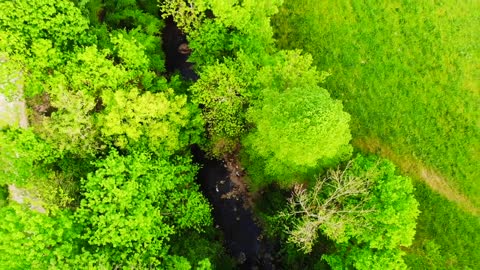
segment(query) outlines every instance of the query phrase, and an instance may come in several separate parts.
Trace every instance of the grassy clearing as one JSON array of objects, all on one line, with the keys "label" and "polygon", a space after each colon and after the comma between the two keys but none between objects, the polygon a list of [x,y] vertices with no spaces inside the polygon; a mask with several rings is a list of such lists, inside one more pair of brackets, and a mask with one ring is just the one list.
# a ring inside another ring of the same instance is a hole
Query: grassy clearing
[{"label": "grassy clearing", "polygon": [[333,75],[325,85],[336,98],[343,100],[346,110],[352,114],[352,126],[355,143],[366,138],[378,138],[396,154],[419,160],[427,166],[433,168],[453,187],[469,198],[476,207],[480,207],[480,186],[476,180],[480,178],[480,56],[480,1],[474,1],[381,1],[340,1],[288,0],[274,22],[280,47],[301,48],[313,54],[317,65],[322,69],[330,70]]},{"label": "grassy clearing", "polygon": [[332,74],[325,86],[334,97],[343,100],[345,108],[352,116],[353,144],[363,151],[376,153],[391,159],[406,173],[416,179],[416,194],[422,213],[419,218],[415,242],[407,251],[406,261],[414,269],[473,269],[477,267],[480,221],[478,216],[480,207],[480,127],[480,30],[480,1],[425,1],[395,0],[391,1],[305,0],[287,0],[281,11],[273,21],[277,32],[278,45],[283,48],[301,48],[312,54],[318,67],[323,70],[329,70]]}]

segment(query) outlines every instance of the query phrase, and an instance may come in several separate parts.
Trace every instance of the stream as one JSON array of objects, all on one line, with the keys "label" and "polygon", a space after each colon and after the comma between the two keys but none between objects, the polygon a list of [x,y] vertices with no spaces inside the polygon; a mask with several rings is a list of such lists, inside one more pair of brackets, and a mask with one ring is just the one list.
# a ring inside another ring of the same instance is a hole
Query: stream
[{"label": "stream", "polygon": [[245,202],[242,196],[228,196],[235,193],[236,185],[232,181],[225,161],[221,160],[215,160],[206,158],[204,153],[197,148],[199,147],[193,147],[194,161],[202,166],[198,174],[197,179],[200,184],[202,193],[209,201],[213,207],[212,214],[215,223],[224,234],[224,244],[227,250],[237,261],[240,269],[275,269],[272,255],[274,254],[274,246],[263,238],[262,234],[262,230],[256,222],[251,210],[245,207]]},{"label": "stream", "polygon": [[[263,238],[261,228],[257,223],[252,211],[245,206],[246,190],[239,192],[239,186],[231,179],[231,171],[224,160],[215,160],[207,158],[198,146],[191,146],[195,162],[201,165],[197,178],[202,192],[212,206],[212,214],[216,227],[222,231],[224,236],[224,246],[232,257],[236,259],[239,269],[276,269],[272,255],[276,253],[273,244]],[[163,47],[166,58],[165,64],[167,72],[171,74],[178,70],[183,80],[197,81],[199,77],[193,70],[193,63],[187,62],[190,51],[186,37],[178,28],[171,18],[167,18],[163,34]]]}]

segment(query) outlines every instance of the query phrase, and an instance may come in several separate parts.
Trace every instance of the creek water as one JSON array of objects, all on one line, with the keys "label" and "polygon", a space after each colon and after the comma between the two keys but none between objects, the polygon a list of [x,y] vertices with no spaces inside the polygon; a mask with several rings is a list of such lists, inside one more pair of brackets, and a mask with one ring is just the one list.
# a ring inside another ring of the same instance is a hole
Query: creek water
[{"label": "creek water", "polygon": [[213,207],[212,214],[215,223],[224,234],[224,244],[228,252],[238,261],[240,269],[275,269],[272,254],[274,254],[274,246],[262,237],[262,229],[257,223],[251,210],[245,207],[244,199],[240,196],[228,196],[235,192],[236,187],[230,178],[230,173],[225,162],[221,160],[208,159],[203,152],[198,149],[198,147],[194,147],[192,151],[194,155],[194,161],[202,166],[198,174],[197,179],[201,186],[201,190]]},{"label": "creek water", "polygon": [[192,63],[188,62],[188,57],[189,55],[178,50],[181,44],[188,44],[187,38],[182,32],[175,24],[172,18],[169,17],[165,19],[165,26],[163,30],[162,37],[163,42],[162,46],[165,54],[165,66],[167,73],[172,73],[178,70],[184,80],[188,80],[195,81],[199,79],[198,75],[194,72]]}]

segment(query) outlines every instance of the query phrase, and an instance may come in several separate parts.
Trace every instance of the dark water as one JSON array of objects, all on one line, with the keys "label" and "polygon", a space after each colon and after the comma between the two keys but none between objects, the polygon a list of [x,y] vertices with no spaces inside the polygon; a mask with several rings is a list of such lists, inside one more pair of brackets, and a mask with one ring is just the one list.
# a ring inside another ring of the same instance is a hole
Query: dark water
[{"label": "dark water", "polygon": [[274,246],[261,237],[262,230],[257,224],[251,211],[244,208],[244,202],[242,198],[222,198],[222,196],[234,190],[234,185],[229,177],[229,173],[224,162],[219,160],[207,159],[204,154],[197,148],[193,148],[194,161],[204,166],[200,170],[197,179],[201,186],[201,190],[213,206],[212,214],[216,225],[224,232],[225,246],[231,255],[239,261],[239,269],[275,269],[272,257]]},{"label": "dark water", "polygon": [[176,26],[171,17],[170,17],[165,20],[165,26],[163,30],[162,36],[163,44],[162,46],[165,54],[165,66],[168,73],[172,73],[178,71],[184,80],[188,80],[195,81],[199,79],[198,75],[194,72],[193,67],[193,63],[188,62],[189,55],[180,53],[178,50],[179,46],[183,43],[188,44],[188,42],[185,34]]}]

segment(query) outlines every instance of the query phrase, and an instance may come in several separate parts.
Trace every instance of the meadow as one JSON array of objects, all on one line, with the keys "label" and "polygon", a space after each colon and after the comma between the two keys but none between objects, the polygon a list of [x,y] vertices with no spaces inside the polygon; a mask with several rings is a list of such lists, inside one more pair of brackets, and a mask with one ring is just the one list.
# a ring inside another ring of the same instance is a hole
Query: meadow
[{"label": "meadow", "polygon": [[[477,181],[480,177],[480,47],[480,1],[329,1],[295,0],[286,2],[273,21],[279,46],[283,48],[299,48],[312,54],[317,67],[332,74],[324,85],[335,98],[342,100],[346,110],[352,115],[351,125],[354,145],[359,151],[379,154],[392,160],[406,174],[416,180],[416,193],[422,213],[418,220],[416,241],[408,251],[407,262],[416,268],[462,268],[475,266],[475,259],[480,255],[472,248],[480,244],[477,232],[480,228],[480,186]],[[433,255],[427,260],[426,254]]]}]

